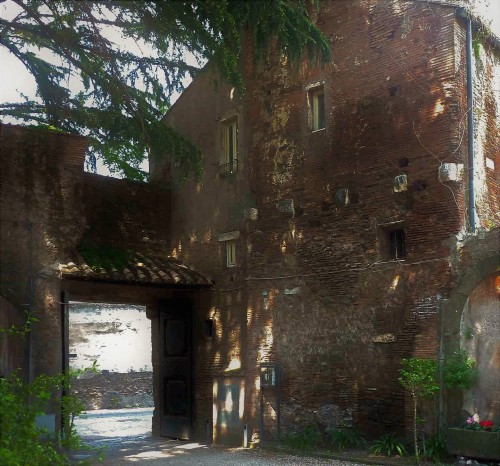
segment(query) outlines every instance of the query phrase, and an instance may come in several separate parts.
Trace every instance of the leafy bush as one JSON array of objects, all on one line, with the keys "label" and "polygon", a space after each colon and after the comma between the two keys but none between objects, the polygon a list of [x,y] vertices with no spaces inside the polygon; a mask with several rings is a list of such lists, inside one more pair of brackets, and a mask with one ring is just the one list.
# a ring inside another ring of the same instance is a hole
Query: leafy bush
[{"label": "leafy bush", "polygon": [[310,451],[319,443],[321,438],[320,434],[317,429],[314,425],[309,425],[302,431],[288,434],[284,439],[284,442],[291,447],[303,451]]},{"label": "leafy bush", "polygon": [[461,349],[445,362],[444,369],[444,381],[446,388],[455,388],[468,389],[473,385],[477,377],[477,373],[474,359],[468,356],[465,350]]},{"label": "leafy bush", "polygon": [[384,454],[387,456],[391,456],[396,455],[403,456],[407,455],[406,449],[402,443],[396,439],[395,434],[390,434],[392,435],[385,434],[376,441],[375,441],[370,450],[376,454]]},{"label": "leafy bush", "polygon": [[445,440],[440,432],[427,439],[423,439],[423,453],[426,458],[431,459],[434,463],[441,464],[442,459],[446,452],[446,447]]},{"label": "leafy bush", "polygon": [[69,464],[66,456],[59,451],[57,439],[49,438],[46,431],[35,424],[36,417],[43,413],[52,396],[52,391],[60,387],[60,380],[56,380],[52,377],[41,375],[30,384],[25,384],[19,376],[15,374],[6,379],[0,380],[0,456],[3,465],[8,466],[29,465],[65,465]]},{"label": "leafy bush", "polygon": [[412,358],[402,359],[402,368],[400,372],[401,377],[398,379],[402,386],[411,394],[413,401],[413,422],[414,444],[415,456],[419,464],[419,456],[417,424],[418,423],[417,412],[419,404],[425,399],[434,397],[439,391],[439,386],[437,383],[437,373],[438,363],[434,360],[430,359]]},{"label": "leafy bush", "polygon": [[336,429],[330,433],[330,438],[332,442],[337,448],[340,451],[350,447],[360,447],[366,443],[362,435],[358,430],[354,429]]},{"label": "leafy bush", "polygon": [[[40,466],[66,466],[70,464],[67,451],[74,449],[88,449],[76,434],[73,428],[73,421],[75,416],[80,414],[83,408],[82,404],[76,397],[68,396],[59,399],[58,394],[64,387],[68,388],[70,378],[73,374],[52,376],[40,375],[31,383],[25,383],[18,374],[14,373],[7,378],[0,380],[0,462],[2,466],[17,466],[21,465]],[[44,414],[49,406],[61,402],[66,416],[66,428],[64,436],[54,435],[50,436],[46,429],[36,425],[36,418]]]}]

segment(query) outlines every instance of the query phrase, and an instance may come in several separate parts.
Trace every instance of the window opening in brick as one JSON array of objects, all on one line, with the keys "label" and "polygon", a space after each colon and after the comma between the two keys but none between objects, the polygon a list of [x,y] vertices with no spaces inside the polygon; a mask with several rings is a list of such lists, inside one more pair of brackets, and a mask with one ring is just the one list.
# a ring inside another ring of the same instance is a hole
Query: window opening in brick
[{"label": "window opening in brick", "polygon": [[223,129],[222,153],[220,171],[221,175],[225,176],[233,174],[238,171],[238,127],[237,120],[234,119],[223,123],[222,131]]},{"label": "window opening in brick", "polygon": [[209,319],[205,321],[205,336],[208,338],[213,338],[215,335],[215,322],[213,319]]},{"label": "window opening in brick", "polygon": [[399,228],[387,231],[388,247],[388,258],[393,260],[404,259],[406,256],[406,244],[405,233],[403,228]]},{"label": "window opening in brick", "polygon": [[232,267],[236,266],[236,242],[234,241],[230,241],[226,242],[226,263],[227,267]]},{"label": "window opening in brick", "polygon": [[325,107],[324,90],[322,87],[310,91],[310,99],[312,115],[312,131],[320,130],[325,128]]}]

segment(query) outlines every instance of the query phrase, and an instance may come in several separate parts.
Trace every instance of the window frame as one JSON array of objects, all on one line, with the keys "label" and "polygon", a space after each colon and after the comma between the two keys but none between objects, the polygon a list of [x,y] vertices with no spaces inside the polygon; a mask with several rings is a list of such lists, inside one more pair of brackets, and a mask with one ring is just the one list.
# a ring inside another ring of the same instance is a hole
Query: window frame
[{"label": "window frame", "polygon": [[[406,234],[403,224],[396,227],[385,229],[386,253],[387,260],[393,261],[397,261],[406,260],[407,254]],[[399,252],[402,255],[398,255]],[[391,237],[394,235],[394,238]]]},{"label": "window frame", "polygon": [[239,139],[238,118],[235,116],[222,121],[221,128],[221,144],[220,167],[220,173],[222,176],[226,176],[234,174],[238,172],[238,165],[239,153],[238,146]]},{"label": "window frame", "polygon": [[236,241],[234,240],[230,240],[225,242],[226,258],[226,267],[229,268],[236,267],[237,265],[236,245]]},{"label": "window frame", "polygon": [[[315,87],[308,90],[309,96],[310,112],[310,116],[311,128],[312,132],[321,131],[326,129],[326,117],[325,94],[324,85],[320,85]],[[322,105],[319,105],[321,101]],[[322,115],[320,111],[320,110],[322,110]]]}]

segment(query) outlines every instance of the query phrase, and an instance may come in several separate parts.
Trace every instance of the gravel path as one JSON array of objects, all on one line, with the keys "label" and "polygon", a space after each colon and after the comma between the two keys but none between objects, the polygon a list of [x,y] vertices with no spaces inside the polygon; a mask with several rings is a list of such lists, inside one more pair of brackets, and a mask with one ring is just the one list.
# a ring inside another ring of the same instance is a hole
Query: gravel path
[{"label": "gravel path", "polygon": [[177,441],[151,439],[143,442],[135,442],[123,444],[121,448],[108,451],[103,465],[130,466],[137,464],[152,466],[190,466],[194,465],[205,466],[273,466],[277,465],[302,466],[357,466],[357,464],[344,461],[299,457],[262,450],[235,449],[204,445],[195,443],[184,443]]},{"label": "gravel path", "polygon": [[[88,413],[86,419],[78,419],[76,423],[76,429],[86,442],[95,447],[101,447],[106,445],[104,466],[131,466],[135,465],[156,466],[272,466],[279,465],[302,466],[358,466],[357,463],[335,460],[330,460],[293,456],[264,450],[254,449],[230,448],[171,440],[163,438],[151,437],[151,409],[133,409],[131,410],[111,410],[93,411]],[[84,454],[80,456],[76,454],[75,459],[82,459],[89,456]]]}]

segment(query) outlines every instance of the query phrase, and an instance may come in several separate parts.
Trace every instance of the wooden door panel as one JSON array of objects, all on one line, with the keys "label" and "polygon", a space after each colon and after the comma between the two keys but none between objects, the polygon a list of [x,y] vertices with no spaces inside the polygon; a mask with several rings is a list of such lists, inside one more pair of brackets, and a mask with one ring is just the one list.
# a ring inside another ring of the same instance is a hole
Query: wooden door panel
[{"label": "wooden door panel", "polygon": [[192,414],[192,312],[191,304],[186,300],[172,300],[164,303],[160,316],[161,386],[162,395],[161,400],[161,436],[186,439],[191,438]]}]

